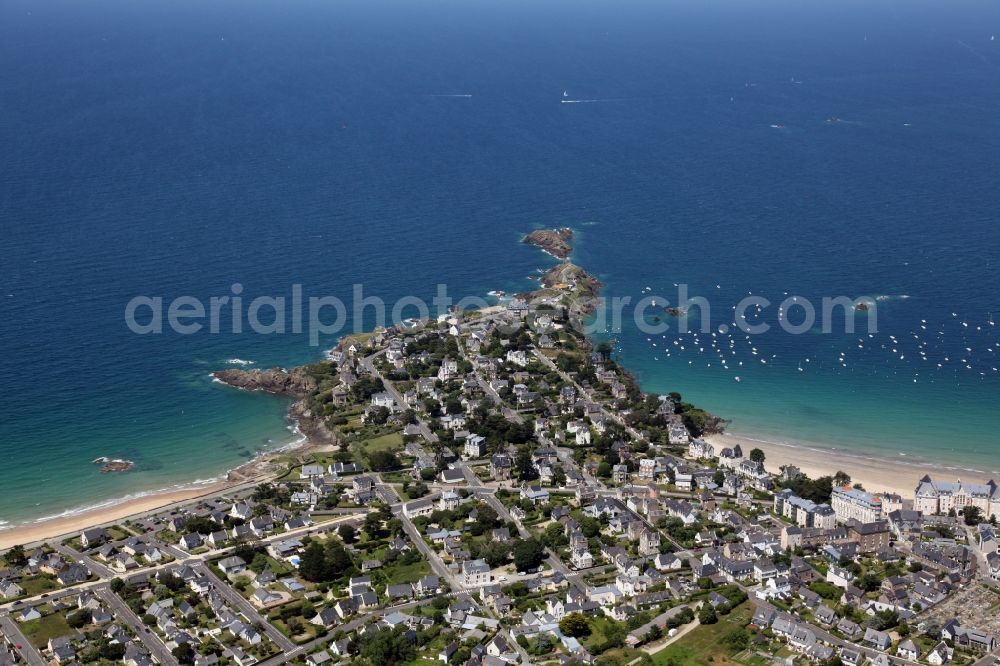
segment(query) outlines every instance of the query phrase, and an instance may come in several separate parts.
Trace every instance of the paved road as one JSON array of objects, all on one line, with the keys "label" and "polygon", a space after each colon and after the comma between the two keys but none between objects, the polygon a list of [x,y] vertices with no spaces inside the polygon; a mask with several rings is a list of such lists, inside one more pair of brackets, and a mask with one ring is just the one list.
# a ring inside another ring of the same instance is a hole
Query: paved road
[{"label": "paved road", "polygon": [[[506,507],[494,494],[495,490],[481,485],[477,480],[475,484],[470,483],[470,490],[492,507],[501,519],[507,522],[511,522],[517,527],[520,538],[529,538],[533,536],[522,524],[511,515]],[[545,550],[551,567],[563,575],[570,583],[582,591],[586,591],[587,586],[582,580],[580,573],[572,570],[559,558],[558,554],[547,547]]]},{"label": "paved road", "polygon": [[536,349],[532,351],[532,354],[553,371],[557,372],[563,380],[569,383],[577,389],[579,395],[585,397],[592,402],[600,406],[601,411],[604,416],[622,425],[633,437],[637,441],[644,440],[639,431],[627,424],[623,417],[615,411],[607,409],[603,402],[594,398],[592,392],[582,386],[566,373],[558,368],[553,361]]},{"label": "paved road", "polygon": [[[792,615],[792,617],[813,631],[819,641],[835,647],[846,648],[858,651],[869,659],[873,660],[883,653],[871,648],[866,647],[860,644],[850,642],[839,638],[822,628]],[[893,666],[919,666],[918,662],[910,661],[894,655],[886,655]],[[789,615],[779,611],[769,603],[757,600],[753,600],[754,604],[772,609],[782,615]]]},{"label": "paved road", "polygon": [[410,540],[427,560],[435,574],[448,583],[453,591],[465,590],[465,586],[461,582],[447,567],[440,558],[436,551],[426,543],[416,527],[404,513],[402,504],[398,504],[391,507],[393,514],[401,521],[403,528]]},{"label": "paved road", "polygon": [[[399,407],[403,408],[406,404],[402,395],[391,380],[386,379],[378,369],[374,365],[373,360],[377,357],[384,354],[384,349],[361,359],[360,364],[365,368],[374,376],[382,381],[384,388],[393,398]],[[418,418],[417,423],[422,435],[426,441],[433,443],[438,441],[437,435],[432,432],[423,419]]]},{"label": "paved road", "polygon": [[48,662],[21,631],[16,622],[5,613],[0,615],[0,629],[4,634],[15,646],[20,645],[20,648],[16,648],[24,660],[31,666],[47,666]]},{"label": "paved road", "polygon": [[565,466],[578,470],[588,484],[599,492],[605,491],[605,485],[601,481],[579,466],[572,457],[572,450],[565,447],[555,447],[558,460]]},{"label": "paved road", "polygon": [[[520,424],[524,423],[523,417],[517,412],[508,406],[497,392],[484,379],[478,370],[474,370],[474,375],[486,394],[494,403],[500,407],[502,415],[509,420]],[[463,344],[459,342],[459,349],[463,359],[471,363],[471,360]]]},{"label": "paved road", "polygon": [[[381,618],[392,612],[406,610],[427,603],[428,599],[421,599],[370,612],[342,625],[337,625],[334,629],[350,633],[377,618]],[[317,648],[327,644],[333,640],[327,635],[312,640],[297,647],[260,662],[254,666],[277,666],[293,660],[298,656],[310,653]],[[449,597],[458,595],[454,592],[443,595]]]},{"label": "paved road", "polygon": [[980,659],[978,661],[974,662],[972,666],[991,666],[999,660],[1000,660],[1000,648],[997,649],[985,655]]},{"label": "paved road", "polygon": [[103,600],[113,611],[118,618],[130,626],[138,638],[147,648],[156,661],[165,666],[178,666],[178,662],[166,647],[157,634],[143,624],[140,619],[123,600],[106,586],[95,588],[94,593]]},{"label": "paved road", "polygon": [[292,650],[295,646],[293,642],[271,625],[258,613],[257,609],[228,583],[221,580],[206,566],[202,563],[195,566],[196,571],[205,574],[213,584],[216,591],[231,605],[237,608],[253,625],[258,627],[284,652]]},{"label": "paved road", "polygon": [[[696,610],[687,604],[683,604],[670,609],[654,618],[637,629],[630,632],[630,635],[635,635],[641,638],[654,626],[664,627],[667,621],[687,609]],[[694,627],[698,625],[697,617],[693,623]]]}]

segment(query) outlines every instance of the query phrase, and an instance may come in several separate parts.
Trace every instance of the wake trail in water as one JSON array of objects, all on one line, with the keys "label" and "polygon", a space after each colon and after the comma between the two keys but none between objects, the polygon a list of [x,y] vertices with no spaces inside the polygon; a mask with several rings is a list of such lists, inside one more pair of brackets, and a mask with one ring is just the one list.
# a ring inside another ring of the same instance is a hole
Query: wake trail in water
[{"label": "wake trail in water", "polygon": [[581,104],[604,103],[608,103],[630,101],[630,98],[603,98],[599,99],[564,99],[560,100],[560,103],[565,104]]}]

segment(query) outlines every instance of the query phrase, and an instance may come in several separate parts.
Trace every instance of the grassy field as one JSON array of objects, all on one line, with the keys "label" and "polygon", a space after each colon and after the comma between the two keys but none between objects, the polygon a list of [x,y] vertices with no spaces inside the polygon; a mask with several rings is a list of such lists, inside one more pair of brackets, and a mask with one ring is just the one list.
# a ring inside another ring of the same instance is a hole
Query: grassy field
[{"label": "grassy field", "polygon": [[41,648],[46,646],[50,638],[75,634],[75,630],[68,625],[63,615],[59,613],[55,613],[21,624],[21,630],[36,648]]},{"label": "grassy field", "polygon": [[387,583],[393,585],[414,582],[420,578],[432,572],[430,565],[427,561],[423,560],[417,563],[406,565],[400,564],[398,565],[394,564],[389,566],[384,569],[386,576]]},{"label": "grassy field", "polygon": [[745,666],[745,662],[737,661],[733,652],[722,642],[722,638],[733,630],[746,626],[752,618],[752,610],[749,603],[744,603],[725,616],[719,616],[719,623],[699,626],[674,643],[653,655],[654,664],[658,666],[703,666],[710,663],[714,666]]},{"label": "grassy field", "polygon": [[386,450],[391,451],[403,448],[403,438],[401,433],[397,432],[393,432],[377,437],[362,441],[359,445],[362,449],[371,452],[382,450]]},{"label": "grassy field", "polygon": [[30,597],[54,590],[60,587],[54,575],[47,574],[40,574],[22,579],[19,583],[25,592],[25,595]]},{"label": "grassy field", "polygon": [[592,649],[605,643],[608,639],[608,635],[609,629],[613,629],[618,624],[612,619],[605,616],[595,616],[588,619],[588,624],[591,630],[591,635],[582,641],[586,647]]}]

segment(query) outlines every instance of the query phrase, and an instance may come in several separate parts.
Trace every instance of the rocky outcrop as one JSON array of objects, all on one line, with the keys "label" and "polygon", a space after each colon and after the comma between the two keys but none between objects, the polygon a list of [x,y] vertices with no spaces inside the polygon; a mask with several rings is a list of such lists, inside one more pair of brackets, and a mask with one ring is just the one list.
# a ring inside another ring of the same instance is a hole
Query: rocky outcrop
[{"label": "rocky outcrop", "polygon": [[528,244],[538,247],[557,258],[563,260],[569,257],[573,249],[570,243],[573,237],[572,229],[566,228],[558,229],[536,230],[523,237],[522,242]]},{"label": "rocky outcrop", "polygon": [[92,463],[102,465],[100,471],[101,473],[124,472],[131,470],[134,466],[134,462],[130,460],[120,459],[113,459],[105,457],[100,457],[93,460]]},{"label": "rocky outcrop", "polygon": [[249,391],[258,391],[299,397],[303,397],[316,388],[316,381],[301,368],[294,368],[290,371],[278,367],[264,370],[227,369],[214,372],[213,377],[230,386]]},{"label": "rocky outcrop", "polygon": [[567,307],[567,314],[573,322],[594,312],[599,304],[599,291],[602,285],[597,279],[575,264],[567,261],[551,268],[540,277],[541,288],[535,291],[517,295],[528,303],[550,303],[557,299],[563,306]]},{"label": "rocky outcrop", "polygon": [[242,390],[263,392],[291,396],[298,399],[289,408],[288,416],[295,424],[311,445],[325,445],[337,443],[336,435],[327,427],[321,414],[314,413],[310,407],[308,397],[317,387],[317,382],[308,372],[309,365],[290,369],[274,368],[263,370],[226,369],[214,372],[213,377],[228,385]]},{"label": "rocky outcrop", "polygon": [[329,429],[321,415],[312,411],[307,404],[308,400],[298,400],[289,408],[289,418],[296,422],[300,431],[311,444],[338,444],[337,435]]}]

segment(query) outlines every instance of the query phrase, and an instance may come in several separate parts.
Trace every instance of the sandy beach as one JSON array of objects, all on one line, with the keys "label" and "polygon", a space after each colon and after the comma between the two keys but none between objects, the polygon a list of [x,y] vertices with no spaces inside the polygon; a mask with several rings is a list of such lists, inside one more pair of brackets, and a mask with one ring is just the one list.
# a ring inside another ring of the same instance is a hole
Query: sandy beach
[{"label": "sandy beach", "polygon": [[17,544],[29,544],[59,536],[77,533],[86,528],[119,522],[126,518],[166,508],[172,505],[219,493],[234,486],[230,483],[220,482],[215,484],[198,486],[155,493],[123,501],[118,503],[73,515],[19,525],[0,531],[0,549],[5,549]]},{"label": "sandy beach", "polygon": [[90,510],[85,510],[69,515],[14,525],[0,531],[0,550],[19,544],[26,545],[59,537],[76,534],[86,528],[111,525],[129,518],[137,518],[195,500],[253,486],[273,477],[282,470],[275,466],[274,461],[292,451],[300,457],[319,450],[328,450],[328,443],[315,444],[304,438],[291,445],[262,454],[238,467],[227,472],[226,479],[214,483],[193,485],[156,491],[138,497],[124,498]]},{"label": "sandy beach", "polygon": [[720,447],[730,447],[740,443],[745,455],[753,448],[760,448],[766,455],[765,467],[770,472],[778,474],[782,465],[794,465],[811,478],[832,475],[841,470],[850,475],[854,483],[860,483],[870,492],[888,491],[897,493],[912,501],[918,480],[926,474],[949,480],[955,473],[942,473],[940,466],[874,457],[842,450],[824,449],[815,445],[800,443],[781,443],[735,434],[725,434],[705,437],[718,451]]}]

